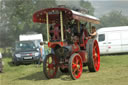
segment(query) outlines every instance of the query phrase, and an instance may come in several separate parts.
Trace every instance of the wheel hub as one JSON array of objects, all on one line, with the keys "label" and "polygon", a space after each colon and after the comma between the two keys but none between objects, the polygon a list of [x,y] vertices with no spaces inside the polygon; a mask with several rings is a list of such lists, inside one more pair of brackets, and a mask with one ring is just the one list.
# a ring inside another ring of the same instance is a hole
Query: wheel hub
[{"label": "wheel hub", "polygon": [[77,68],[80,68],[80,65],[77,65]]}]

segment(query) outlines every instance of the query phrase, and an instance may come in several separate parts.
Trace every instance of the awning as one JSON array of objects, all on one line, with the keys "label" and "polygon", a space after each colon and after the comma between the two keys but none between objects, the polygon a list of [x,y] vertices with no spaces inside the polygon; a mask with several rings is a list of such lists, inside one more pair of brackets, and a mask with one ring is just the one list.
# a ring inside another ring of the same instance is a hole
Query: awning
[{"label": "awning", "polygon": [[91,22],[92,23],[96,24],[100,24],[100,20],[97,18],[93,16],[87,14],[83,14],[79,12],[65,8],[46,8],[48,9],[43,9],[34,13],[33,16],[33,21],[35,22],[42,23],[46,23],[46,13],[48,13],[49,17],[48,15],[49,19],[49,22],[50,24],[56,22],[60,22],[60,13],[58,12],[62,11],[63,13],[63,19],[69,19],[67,20],[75,19],[79,21]]}]

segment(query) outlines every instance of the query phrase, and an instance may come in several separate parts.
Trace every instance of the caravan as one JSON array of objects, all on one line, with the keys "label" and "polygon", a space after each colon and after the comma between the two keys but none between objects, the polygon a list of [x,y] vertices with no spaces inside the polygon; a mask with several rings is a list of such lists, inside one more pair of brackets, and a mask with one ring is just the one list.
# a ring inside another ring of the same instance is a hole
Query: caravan
[{"label": "caravan", "polygon": [[102,28],[98,30],[97,31],[98,35],[97,39],[99,44],[100,49],[100,53],[103,54],[107,54],[120,53],[124,53],[128,52],[128,26],[122,26],[118,27],[112,27]]}]

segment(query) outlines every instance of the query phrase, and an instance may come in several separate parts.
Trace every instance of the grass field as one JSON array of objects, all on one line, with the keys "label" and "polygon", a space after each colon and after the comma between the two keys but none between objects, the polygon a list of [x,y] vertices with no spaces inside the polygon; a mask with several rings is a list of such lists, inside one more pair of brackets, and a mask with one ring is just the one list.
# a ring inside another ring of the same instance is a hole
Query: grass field
[{"label": "grass field", "polygon": [[58,71],[57,78],[51,79],[49,80],[44,76],[43,71],[42,65],[38,67],[34,64],[29,65],[25,65],[15,66],[11,64],[11,60],[12,59],[8,58],[3,59],[4,63],[4,73],[0,74],[0,85],[128,85],[128,55],[115,55],[111,56],[101,56],[101,66],[99,72],[90,73],[88,70],[88,69],[86,66],[83,70],[83,73],[79,80],[72,80],[69,75],[61,74],[63,73],[59,72]]}]

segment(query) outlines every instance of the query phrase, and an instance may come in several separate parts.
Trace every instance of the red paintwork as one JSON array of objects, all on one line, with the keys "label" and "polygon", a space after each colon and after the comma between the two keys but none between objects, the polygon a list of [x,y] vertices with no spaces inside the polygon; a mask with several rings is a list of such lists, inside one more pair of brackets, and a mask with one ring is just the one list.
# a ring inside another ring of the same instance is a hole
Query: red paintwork
[{"label": "red paintwork", "polygon": [[54,48],[57,44],[58,45],[61,47],[66,46],[68,44],[65,42],[48,42],[48,47]]},{"label": "red paintwork", "polygon": [[80,46],[85,48],[86,50],[86,46],[88,39],[85,38],[88,37],[88,31],[85,29],[84,28],[82,35],[82,42],[84,42],[80,44]]},{"label": "red paintwork", "polygon": [[100,55],[98,43],[95,39],[93,49],[93,58],[94,64],[96,71],[98,71],[100,67]]},{"label": "red paintwork", "polygon": [[83,63],[87,63],[87,52],[85,51],[80,51],[79,53],[82,58]]},{"label": "red paintwork", "polygon": [[77,79],[81,76],[83,68],[83,64],[81,63],[83,63],[80,55],[75,55],[72,61],[72,72],[73,76]]},{"label": "red paintwork", "polygon": [[79,45],[76,43],[72,45],[72,53],[78,52],[80,49]]},{"label": "red paintwork", "polygon": [[[88,16],[88,15],[83,14],[79,13],[81,14],[77,13],[73,13],[72,10],[65,8],[46,8],[48,9],[43,9],[34,13],[33,17],[33,21],[36,22],[42,23],[46,23],[46,13],[49,12],[49,22],[50,24],[54,22],[58,22],[61,20],[58,19],[59,15],[60,14],[56,12],[62,11],[64,16],[64,18],[66,18],[70,20],[73,19],[80,21],[84,21],[87,22],[85,21],[91,22],[95,24],[100,24],[99,19],[93,18]],[[51,13],[54,12],[56,13]]]},{"label": "red paintwork", "polygon": [[65,19],[65,17],[69,19],[72,19],[72,14],[71,10],[70,10],[66,8],[46,8],[48,9],[43,9],[34,13],[33,16],[33,22],[46,23],[46,14],[47,12],[51,12],[51,14],[49,14],[49,23],[52,24],[50,23],[60,22],[59,18],[57,17],[61,16],[58,14],[60,13],[52,14],[52,11],[59,11],[57,12],[62,11],[66,14],[64,17]]}]

